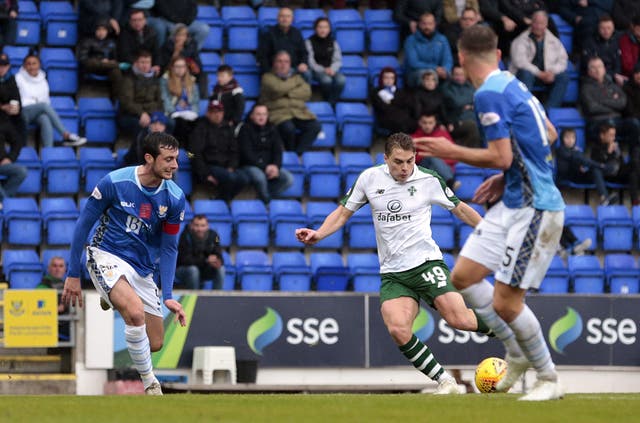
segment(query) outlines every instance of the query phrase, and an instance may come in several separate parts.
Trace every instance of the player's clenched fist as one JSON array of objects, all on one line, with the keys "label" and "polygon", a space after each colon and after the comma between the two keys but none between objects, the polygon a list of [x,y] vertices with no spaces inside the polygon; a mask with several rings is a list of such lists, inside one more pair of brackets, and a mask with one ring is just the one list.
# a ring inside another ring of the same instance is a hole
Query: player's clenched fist
[{"label": "player's clenched fist", "polygon": [[305,228],[297,228],[296,231],[296,236],[297,240],[307,245],[311,245],[315,244],[318,240],[316,235],[316,231],[311,229]]}]

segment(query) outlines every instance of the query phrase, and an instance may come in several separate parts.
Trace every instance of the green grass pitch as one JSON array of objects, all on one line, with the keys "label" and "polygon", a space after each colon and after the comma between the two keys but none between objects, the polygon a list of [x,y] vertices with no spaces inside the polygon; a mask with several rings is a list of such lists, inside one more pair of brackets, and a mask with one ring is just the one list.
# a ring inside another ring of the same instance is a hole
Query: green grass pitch
[{"label": "green grass pitch", "polygon": [[394,395],[372,394],[295,394],[291,395],[221,394],[202,395],[190,394],[174,394],[161,397],[127,396],[0,396],[0,421],[13,423],[30,422],[54,423],[145,422],[279,422],[317,422],[326,423],[349,422],[465,422],[475,423],[486,422],[544,423],[561,422],[608,422],[622,423],[640,421],[640,394],[572,394],[559,401],[528,403],[518,402],[515,394],[470,395],[438,397],[427,394],[402,394]]}]

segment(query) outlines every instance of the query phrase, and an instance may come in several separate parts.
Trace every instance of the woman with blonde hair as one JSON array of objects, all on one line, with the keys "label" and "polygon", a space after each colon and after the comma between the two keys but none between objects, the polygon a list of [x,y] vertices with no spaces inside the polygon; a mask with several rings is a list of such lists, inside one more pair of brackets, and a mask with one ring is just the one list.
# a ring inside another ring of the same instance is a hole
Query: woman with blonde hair
[{"label": "woman with blonde hair", "polygon": [[189,71],[187,61],[184,57],[178,56],[171,60],[167,70],[160,80],[164,111],[172,120],[174,125],[173,134],[180,142],[182,146],[185,146],[194,123],[198,116],[200,95],[195,79]]}]

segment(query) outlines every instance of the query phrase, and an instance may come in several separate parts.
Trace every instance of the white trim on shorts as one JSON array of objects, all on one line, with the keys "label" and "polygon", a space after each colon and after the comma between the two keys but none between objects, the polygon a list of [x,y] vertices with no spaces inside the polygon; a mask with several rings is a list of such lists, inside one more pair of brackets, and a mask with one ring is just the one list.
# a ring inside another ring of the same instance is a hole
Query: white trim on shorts
[{"label": "white trim on shorts", "polygon": [[122,277],[126,279],[143,303],[145,312],[156,316],[163,317],[160,298],[158,294],[158,289],[153,279],[153,275],[142,276],[137,273],[130,264],[113,254],[99,249],[95,247],[87,247],[87,261],[86,265],[93,283],[96,289],[104,300],[114,309],[113,305],[110,300],[109,293],[118,280]]},{"label": "white trim on shorts", "polygon": [[459,255],[485,266],[495,272],[495,280],[522,289],[538,289],[558,248],[564,221],[564,211],[543,211],[528,207],[510,209],[500,202],[487,211],[486,215],[467,240]]}]

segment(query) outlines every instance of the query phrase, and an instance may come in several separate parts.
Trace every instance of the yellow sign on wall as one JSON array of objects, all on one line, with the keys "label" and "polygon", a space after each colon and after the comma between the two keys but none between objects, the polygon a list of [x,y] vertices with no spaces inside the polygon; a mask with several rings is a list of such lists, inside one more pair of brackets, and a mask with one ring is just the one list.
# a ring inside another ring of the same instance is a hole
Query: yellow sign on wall
[{"label": "yellow sign on wall", "polygon": [[15,290],[9,289],[4,291],[4,347],[55,347],[58,343],[58,324],[57,301],[57,292],[53,290],[42,289],[34,290]]}]

